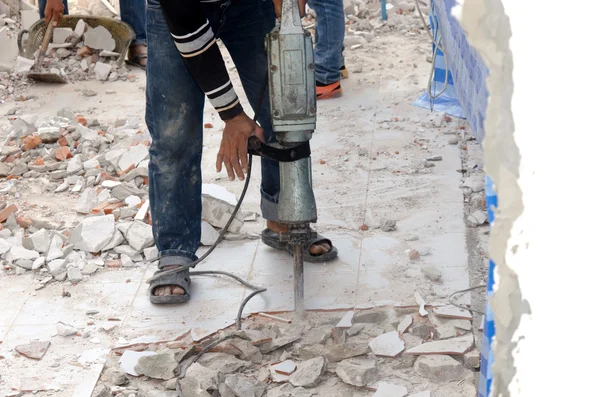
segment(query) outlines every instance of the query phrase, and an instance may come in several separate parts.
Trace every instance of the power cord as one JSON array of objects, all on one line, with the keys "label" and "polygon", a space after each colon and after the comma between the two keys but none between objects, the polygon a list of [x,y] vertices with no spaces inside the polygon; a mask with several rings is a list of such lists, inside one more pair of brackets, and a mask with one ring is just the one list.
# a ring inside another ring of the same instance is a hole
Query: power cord
[{"label": "power cord", "polygon": [[481,311],[461,305],[453,301],[452,299],[455,295],[460,294],[461,294],[482,288],[486,288],[488,286],[484,285],[480,285],[462,290],[457,291],[451,294],[448,298],[450,305],[469,311],[475,313],[482,315],[485,315],[485,313]]},{"label": "power cord", "polygon": [[[440,39],[436,40],[430,31],[420,7],[419,0],[414,0],[418,13],[423,24],[434,45],[434,50],[432,62],[432,66],[430,71],[427,89],[428,96],[430,96],[432,108],[433,106],[433,101],[441,96],[446,91],[449,80],[449,72],[448,63],[441,35],[439,35],[439,23],[437,22],[437,18],[432,18],[436,20],[435,31],[437,36],[438,34]],[[445,71],[445,80],[443,88],[437,95],[433,95],[432,90],[432,83],[435,70],[435,56],[439,50],[444,55]],[[434,1],[430,1],[432,13],[434,9]]]},{"label": "power cord", "polygon": [[[148,284],[168,274],[172,274],[184,271],[194,267],[209,256],[223,240],[230,226],[238,213],[246,194],[251,176],[253,155],[249,155],[247,177],[240,197],[227,223],[220,233],[214,244],[198,259],[187,264],[180,265],[176,268],[159,272],[146,281]],[[253,291],[240,305],[236,318],[236,329],[241,331],[241,319],[244,308],[249,301],[251,299],[258,294],[266,291],[266,288],[256,286],[229,272],[208,270],[204,271],[190,271],[189,276],[197,276],[220,275],[232,278]],[[264,96],[268,82],[268,73],[263,82],[259,96],[258,105],[253,118],[254,122],[257,122],[258,113],[261,109]],[[153,263],[163,258],[160,256],[149,262]]]}]

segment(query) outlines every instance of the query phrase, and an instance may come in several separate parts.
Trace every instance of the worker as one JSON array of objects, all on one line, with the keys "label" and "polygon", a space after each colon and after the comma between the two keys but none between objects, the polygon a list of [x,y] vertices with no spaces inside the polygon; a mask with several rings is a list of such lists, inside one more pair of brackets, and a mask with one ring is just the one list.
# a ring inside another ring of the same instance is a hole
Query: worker
[{"label": "worker", "polygon": [[[158,273],[187,264],[196,259],[195,253],[201,242],[202,181],[201,166],[203,143],[203,110],[206,96],[225,124],[216,161],[217,173],[224,167],[230,180],[244,180],[248,162],[247,149],[248,138],[253,135],[268,143],[275,140],[270,120],[269,89],[261,97],[261,91],[267,75],[267,59],[264,48],[264,37],[274,27],[275,9],[281,10],[281,0],[274,0],[276,7],[270,1],[256,0],[148,0],[148,58],[146,97],[146,123],[153,139],[150,151],[149,180],[153,235],[161,256]],[[261,236],[263,243],[290,252],[291,246],[279,241],[279,234],[288,230],[278,222],[279,166],[277,162],[262,158],[261,211],[268,224]],[[165,274],[150,284],[150,301],[159,304],[186,302],[190,297],[190,281],[188,269],[180,272]],[[242,85],[253,111],[257,113],[258,125],[247,115],[233,86],[216,41],[218,37],[230,54],[240,76]],[[319,235],[305,246],[305,261],[324,262],[337,257],[337,250],[329,239]],[[300,0],[302,10],[305,4]]]},{"label": "worker", "polygon": [[342,53],[345,33],[345,18],[343,0],[308,0],[308,6],[316,12],[316,26],[314,56],[317,99],[325,99],[338,97],[342,95],[341,78],[347,76],[347,71],[345,67]]},{"label": "worker", "polygon": [[[145,69],[147,61],[146,12],[146,0],[121,0],[120,5],[121,19],[132,27],[135,33],[135,37],[128,50],[127,64]],[[53,18],[57,24],[63,16],[68,14],[68,4],[67,0],[39,0],[39,10],[41,19],[45,19],[47,23]]]}]

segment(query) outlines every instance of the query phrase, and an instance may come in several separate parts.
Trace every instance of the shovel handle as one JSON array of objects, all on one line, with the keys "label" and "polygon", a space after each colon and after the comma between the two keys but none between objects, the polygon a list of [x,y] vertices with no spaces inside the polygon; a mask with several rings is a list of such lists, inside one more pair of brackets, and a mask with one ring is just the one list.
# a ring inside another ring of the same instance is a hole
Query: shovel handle
[{"label": "shovel handle", "polygon": [[54,17],[48,24],[46,30],[42,43],[36,64],[36,67],[40,65],[45,55],[51,39],[53,34],[54,26]]}]

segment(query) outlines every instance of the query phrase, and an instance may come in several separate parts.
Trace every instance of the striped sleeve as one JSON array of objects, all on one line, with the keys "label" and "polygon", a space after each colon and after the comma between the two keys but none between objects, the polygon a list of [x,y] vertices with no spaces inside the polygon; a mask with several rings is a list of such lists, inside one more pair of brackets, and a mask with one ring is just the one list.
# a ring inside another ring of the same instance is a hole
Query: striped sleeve
[{"label": "striped sleeve", "polygon": [[228,74],[221,54],[216,42],[216,38],[208,20],[205,15],[198,0],[160,0],[161,5],[176,47],[185,61],[196,82],[206,95],[213,106],[223,120],[228,120],[240,114],[243,110],[238,97],[234,89]]}]

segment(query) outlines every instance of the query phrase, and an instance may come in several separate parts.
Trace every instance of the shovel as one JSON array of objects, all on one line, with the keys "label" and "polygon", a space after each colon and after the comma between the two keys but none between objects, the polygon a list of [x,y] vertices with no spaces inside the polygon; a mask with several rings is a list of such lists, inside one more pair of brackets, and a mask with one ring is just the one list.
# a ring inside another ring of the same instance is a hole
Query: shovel
[{"label": "shovel", "polygon": [[32,72],[27,75],[30,79],[37,81],[48,83],[68,83],[65,79],[59,75],[55,73],[44,73],[40,72],[41,68],[41,64],[45,56],[51,38],[53,34],[54,26],[54,19],[52,19],[48,25],[45,34],[39,53],[38,57],[35,64]]}]

